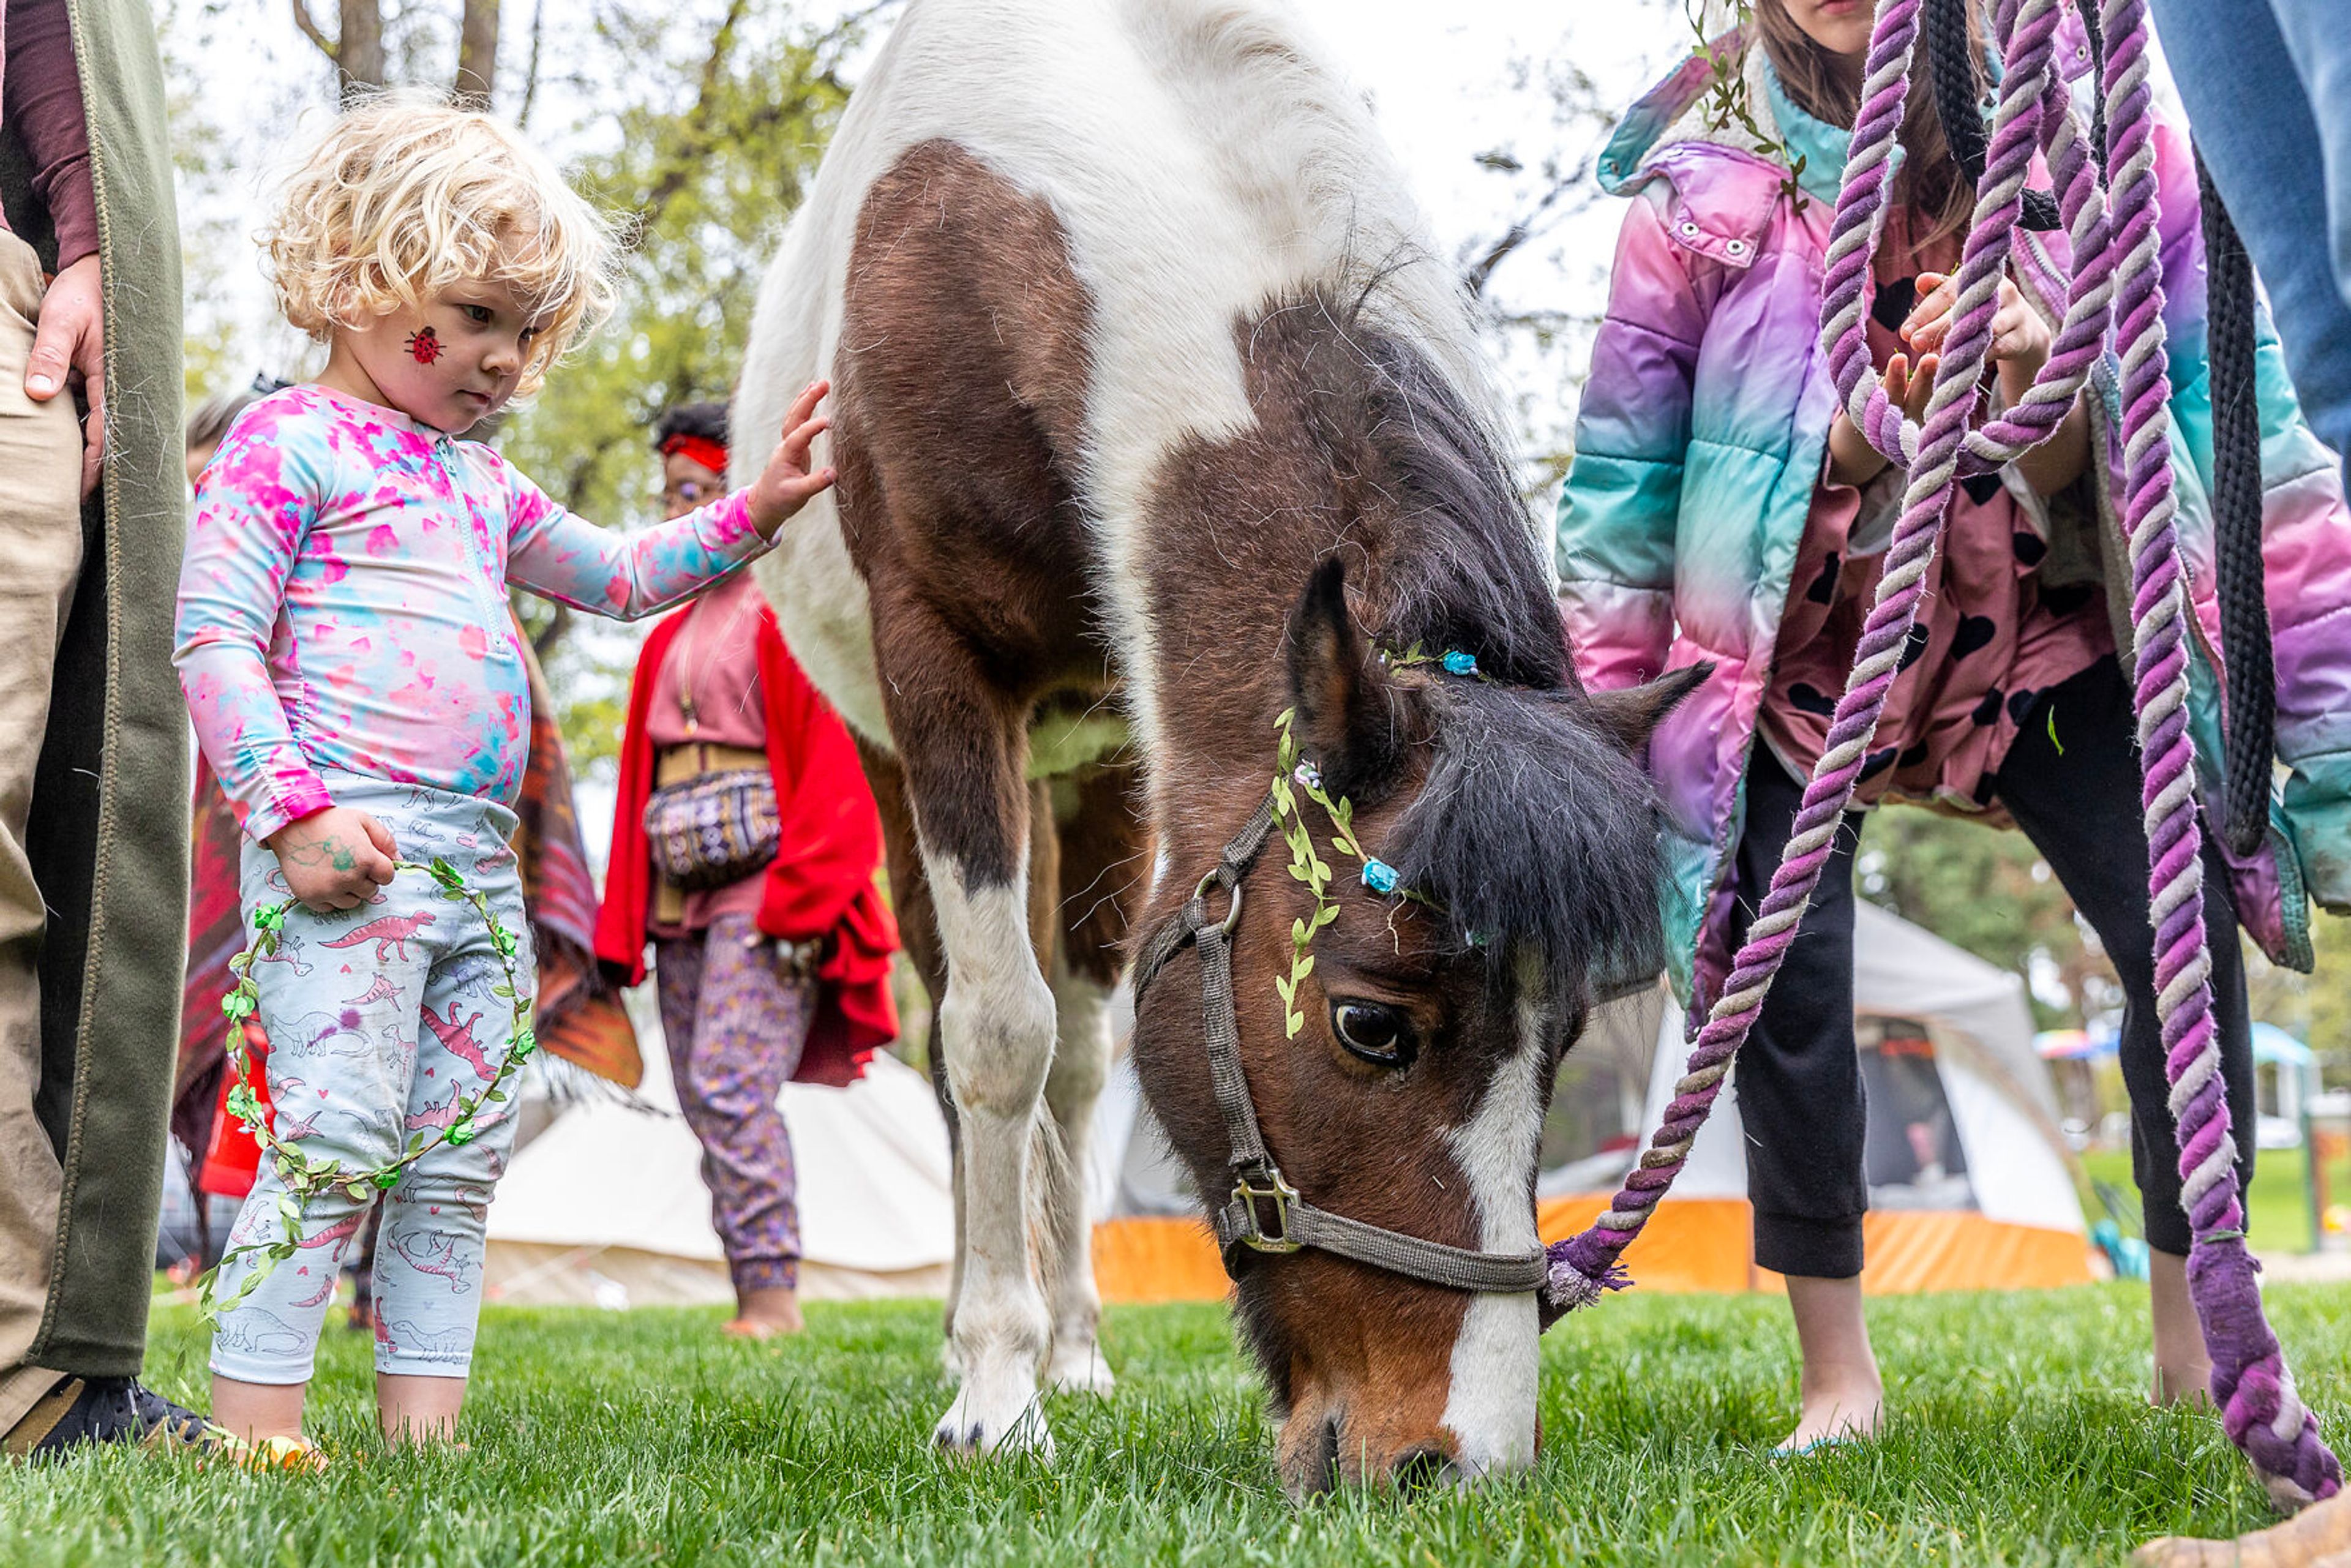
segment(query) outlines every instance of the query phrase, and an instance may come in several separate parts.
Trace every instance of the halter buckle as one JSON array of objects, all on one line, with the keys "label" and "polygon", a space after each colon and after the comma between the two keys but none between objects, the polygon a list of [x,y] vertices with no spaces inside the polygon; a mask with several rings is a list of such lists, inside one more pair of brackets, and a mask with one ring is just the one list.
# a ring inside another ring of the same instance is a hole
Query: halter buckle
[{"label": "halter buckle", "polygon": [[1228,908],[1221,922],[1212,923],[1228,938],[1237,928],[1243,903],[1243,887],[1238,878],[1227,882],[1227,868],[1220,866],[1202,878],[1196,887],[1194,898],[1204,903],[1210,888],[1220,883],[1225,885],[1229,895]]},{"label": "halter buckle", "polygon": [[[1238,1239],[1254,1250],[1274,1254],[1297,1252],[1304,1245],[1290,1236],[1290,1205],[1299,1200],[1299,1193],[1283,1179],[1278,1168],[1269,1164],[1257,1172],[1243,1172],[1232,1191],[1233,1200],[1239,1205],[1248,1227]],[[1270,1203],[1275,1224],[1270,1231],[1264,1226],[1259,1207],[1259,1202]]]}]

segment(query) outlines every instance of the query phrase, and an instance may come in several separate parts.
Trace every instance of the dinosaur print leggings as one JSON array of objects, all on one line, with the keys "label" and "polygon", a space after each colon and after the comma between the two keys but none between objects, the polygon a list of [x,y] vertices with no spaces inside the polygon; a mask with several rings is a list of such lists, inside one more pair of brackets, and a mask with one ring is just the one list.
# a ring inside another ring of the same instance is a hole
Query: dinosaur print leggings
[{"label": "dinosaur print leggings", "polygon": [[[309,1158],[329,1157],[355,1173],[390,1163],[418,1133],[431,1136],[495,1073],[510,1040],[511,1004],[495,992],[506,977],[487,928],[470,904],[445,898],[425,873],[405,870],[368,905],[319,915],[298,904],[287,912],[277,955],[258,966],[259,1017],[271,1042],[266,1071],[277,1135]],[[512,1099],[475,1113],[476,1137],[462,1145],[444,1143],[419,1160],[386,1195],[375,1270],[378,1372],[463,1378],[470,1365],[481,1301],[486,1209],[513,1139]],[[369,1205],[334,1186],[300,1202],[300,1248],[218,1322],[210,1360],[213,1371],[247,1383],[306,1383],[345,1252],[355,1244]],[[401,860],[447,859],[520,942],[515,972],[528,988],[537,974],[515,855],[508,843],[517,818],[500,803],[330,771],[324,775],[337,802],[376,817],[393,835]],[[236,1246],[281,1235],[284,1184],[267,1157],[230,1237]],[[241,896],[246,915],[287,895],[274,853],[247,841],[243,853]],[[222,1296],[233,1296],[249,1262],[222,1269]]]}]

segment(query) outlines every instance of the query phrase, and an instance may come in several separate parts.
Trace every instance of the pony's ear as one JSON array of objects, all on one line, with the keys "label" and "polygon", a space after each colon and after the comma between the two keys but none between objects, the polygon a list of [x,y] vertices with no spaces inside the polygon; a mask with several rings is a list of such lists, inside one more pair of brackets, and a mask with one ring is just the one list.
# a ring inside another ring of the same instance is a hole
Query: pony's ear
[{"label": "pony's ear", "polygon": [[1644,749],[1656,725],[1676,705],[1710,676],[1717,666],[1709,661],[1669,672],[1650,682],[1634,687],[1590,693],[1586,699],[1591,716],[1623,750],[1636,756]]},{"label": "pony's ear", "polygon": [[1294,735],[1304,757],[1317,767],[1331,794],[1354,796],[1360,803],[1378,791],[1393,773],[1401,751],[1392,709],[1384,692],[1385,675],[1346,604],[1344,562],[1334,553],[1320,561],[1290,615],[1286,639]]}]

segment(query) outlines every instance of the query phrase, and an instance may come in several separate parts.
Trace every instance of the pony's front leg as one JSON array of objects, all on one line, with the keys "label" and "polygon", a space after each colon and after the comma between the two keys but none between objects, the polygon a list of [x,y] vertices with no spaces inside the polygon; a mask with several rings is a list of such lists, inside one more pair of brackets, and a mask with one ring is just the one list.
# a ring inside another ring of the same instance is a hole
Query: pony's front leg
[{"label": "pony's front leg", "polygon": [[1046,1378],[1053,1389],[1108,1394],[1114,1380],[1097,1337],[1101,1305],[1091,1256],[1094,1215],[1088,1201],[1088,1169],[1094,1112],[1113,1054],[1112,998],[1122,968],[1124,939],[1146,891],[1150,857],[1138,808],[1138,782],[1133,767],[1120,764],[1088,771],[1064,785],[1072,808],[1058,828],[1057,961],[1053,987],[1058,1010],[1056,1048],[1044,1095],[1061,1133],[1063,1157],[1052,1163],[1048,1183],[1048,1244],[1058,1262],[1049,1272],[1052,1284],[1053,1343]]},{"label": "pony's front leg", "polygon": [[[921,634],[877,635],[896,739],[946,974],[934,1035],[956,1112],[962,1200],[962,1268],[949,1334],[962,1387],[934,1434],[943,1449],[965,1455],[1051,1448],[1039,1398],[1039,1376],[1050,1339],[1050,1319],[1031,1263],[1029,1215],[1034,1182],[1032,1141],[1046,1132],[1040,1114],[1054,1043],[1055,1003],[1033,950],[1029,915],[1029,802],[1022,774],[1025,707],[996,700],[986,681],[933,622],[922,621]],[[931,655],[897,664],[890,653],[918,648]]]},{"label": "pony's front leg", "polygon": [[1043,1130],[1039,1114],[1054,1047],[1055,1003],[1029,946],[1022,868],[1010,882],[992,883],[926,847],[925,857],[949,967],[938,1031],[961,1132],[964,1256],[951,1334],[953,1358],[962,1371],[961,1389],[934,1434],[942,1448],[967,1456],[1032,1448],[1049,1458],[1052,1447],[1039,1398],[1039,1375],[1052,1333],[1047,1304],[1038,1287],[1028,1241],[1033,1143]]}]

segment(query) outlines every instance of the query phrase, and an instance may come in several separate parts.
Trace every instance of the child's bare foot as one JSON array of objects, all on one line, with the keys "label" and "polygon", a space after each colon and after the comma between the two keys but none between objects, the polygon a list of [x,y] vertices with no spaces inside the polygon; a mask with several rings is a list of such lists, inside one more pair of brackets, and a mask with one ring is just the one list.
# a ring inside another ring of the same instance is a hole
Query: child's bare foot
[{"label": "child's bare foot", "polygon": [[1799,1423],[1793,1432],[1774,1451],[1781,1455],[1795,1455],[1825,1444],[1875,1436],[1882,1416],[1883,1389],[1874,1375],[1865,1381],[1858,1376],[1847,1379],[1837,1386],[1807,1386],[1803,1394]]},{"label": "child's bare foot", "polygon": [[724,1325],[721,1333],[736,1337],[761,1340],[804,1332],[805,1321],[792,1287],[767,1287],[749,1289],[739,1293],[737,1315]]},{"label": "child's bare foot", "polygon": [[1879,1423],[1883,1400],[1882,1382],[1869,1341],[1859,1278],[1789,1276],[1786,1282],[1802,1352],[1800,1424],[1774,1451],[1782,1456],[1801,1453],[1823,1444],[1874,1436]]},{"label": "child's bare foot", "polygon": [[2185,1258],[2159,1250],[2149,1251],[2149,1276],[2154,1370],[2150,1401],[2158,1407],[2177,1403],[2209,1404],[2212,1369],[2187,1284]]}]

